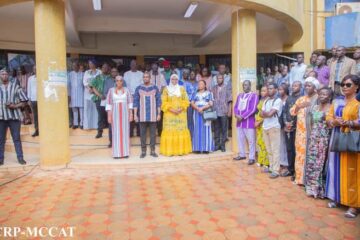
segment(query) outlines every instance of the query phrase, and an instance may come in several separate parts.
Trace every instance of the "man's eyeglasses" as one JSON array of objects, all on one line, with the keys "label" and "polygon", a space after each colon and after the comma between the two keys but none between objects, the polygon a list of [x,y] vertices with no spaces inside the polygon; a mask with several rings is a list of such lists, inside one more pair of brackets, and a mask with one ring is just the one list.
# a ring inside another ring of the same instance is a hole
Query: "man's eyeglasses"
[{"label": "man's eyeglasses", "polygon": [[341,83],[340,85],[342,88],[347,87],[347,88],[351,88],[353,84],[351,83]]}]

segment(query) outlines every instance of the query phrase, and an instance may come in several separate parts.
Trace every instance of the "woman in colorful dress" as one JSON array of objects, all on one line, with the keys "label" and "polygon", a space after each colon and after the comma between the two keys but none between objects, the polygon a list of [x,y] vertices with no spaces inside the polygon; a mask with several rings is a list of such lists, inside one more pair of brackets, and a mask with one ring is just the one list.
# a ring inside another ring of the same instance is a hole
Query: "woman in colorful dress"
[{"label": "woman in colorful dress", "polygon": [[191,105],[194,110],[193,116],[194,128],[194,132],[192,140],[192,148],[193,152],[204,153],[214,152],[214,143],[212,133],[211,125],[211,121],[204,120],[203,116],[203,112],[213,106],[213,97],[211,92],[206,90],[206,81],[200,80],[198,84],[198,90],[191,101]]},{"label": "woman in colorful dress", "polygon": [[293,116],[297,116],[296,134],[295,141],[296,154],[295,163],[295,183],[299,185],[304,185],[304,172],[305,166],[306,154],[310,132],[307,130],[310,129],[310,122],[308,117],[307,119],[307,115],[312,107],[315,105],[318,97],[316,90],[319,88],[320,84],[318,80],[312,77],[310,77],[305,80],[305,89],[306,95],[298,99],[290,110],[290,114]]},{"label": "woman in colorful dress", "polygon": [[96,69],[96,61],[92,59],[88,61],[90,69],[85,72],[84,75],[83,81],[84,87],[84,113],[83,128],[86,129],[97,129],[98,127],[98,114],[95,103],[92,100],[93,93],[89,85],[95,77],[96,77],[101,74],[100,70]]},{"label": "woman in colorful dress", "polygon": [[161,135],[160,148],[160,153],[166,156],[183,155],[190,153],[192,151],[191,140],[190,132],[187,125],[187,108],[190,103],[186,92],[184,87],[178,85],[179,77],[174,73],[170,78],[170,85],[163,89],[162,98],[162,104],[161,109],[164,113],[163,126],[163,130]]},{"label": "woman in colorful dress", "polygon": [[322,88],[319,92],[318,102],[310,111],[308,115],[310,119],[311,124],[310,135],[307,154],[305,168],[305,190],[307,195],[316,198],[325,198],[325,188],[324,167],[327,159],[330,134],[330,131],[326,123],[326,116],[329,111],[332,93],[332,90],[329,88]]},{"label": "woman in colorful dress", "polygon": [[132,96],[130,92],[124,85],[124,81],[121,76],[117,76],[115,80],[116,82],[116,86],[110,89],[107,96],[106,103],[106,110],[108,113],[108,121],[112,128],[112,154],[115,159],[122,158],[127,158],[130,153],[130,132],[129,134],[130,123],[133,119],[133,115],[132,111],[133,105],[133,101]]},{"label": "woman in colorful dress", "polygon": [[[346,152],[330,152],[329,156],[327,173],[326,188],[326,197],[333,201],[328,203],[328,207],[333,208],[340,204],[349,207],[344,217],[354,218],[358,215],[360,206],[360,153]],[[344,131],[348,132],[350,128],[354,131],[360,131],[360,104],[355,97],[360,85],[360,78],[355,75],[346,75],[341,83],[341,89],[344,95],[344,99],[337,99],[333,101],[326,119],[329,126],[334,128],[330,142],[332,142],[334,135],[335,134],[340,131]]]},{"label": "woman in colorful dress", "polygon": [[267,152],[264,140],[263,139],[263,132],[262,128],[263,118],[260,117],[260,113],[261,113],[264,101],[267,99],[267,86],[263,86],[260,90],[261,99],[260,100],[257,106],[257,112],[255,118],[256,121],[255,124],[256,129],[257,149],[258,154],[257,159],[258,165],[264,168],[264,172],[268,172],[269,165],[269,161]]}]

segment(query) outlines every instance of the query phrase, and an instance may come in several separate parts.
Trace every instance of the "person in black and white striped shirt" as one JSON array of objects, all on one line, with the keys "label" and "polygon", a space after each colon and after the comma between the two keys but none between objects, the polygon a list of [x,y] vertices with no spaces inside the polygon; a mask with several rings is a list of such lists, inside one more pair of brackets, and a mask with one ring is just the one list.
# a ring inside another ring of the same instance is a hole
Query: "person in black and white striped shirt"
[{"label": "person in black and white striped shirt", "polygon": [[9,81],[9,76],[8,71],[5,67],[4,69],[0,70],[0,76],[2,83],[0,86],[0,165],[3,165],[4,161],[4,154],[6,138],[6,132],[9,127],[15,147],[16,152],[19,163],[23,165],[27,162],[24,160],[21,141],[20,134],[21,125],[22,113],[20,108],[24,106],[28,102],[28,98],[22,88],[17,84]]}]

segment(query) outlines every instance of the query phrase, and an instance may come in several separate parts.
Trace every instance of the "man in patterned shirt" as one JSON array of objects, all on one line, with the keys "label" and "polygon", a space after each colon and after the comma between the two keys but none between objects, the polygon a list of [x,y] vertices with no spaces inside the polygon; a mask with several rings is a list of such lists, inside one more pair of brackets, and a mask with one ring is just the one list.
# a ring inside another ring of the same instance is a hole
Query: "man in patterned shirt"
[{"label": "man in patterned shirt", "polygon": [[133,105],[134,109],[134,118],[136,122],[139,122],[140,128],[141,148],[142,152],[139,158],[144,158],[146,155],[146,136],[147,128],[150,128],[150,140],[151,156],[156,157],[159,156],[155,153],[156,135],[156,129],[157,123],[161,118],[161,99],[160,92],[157,86],[151,84],[150,80],[151,76],[149,72],[144,72],[143,79],[144,83],[136,88],[134,96],[134,101]]},{"label": "man in patterned shirt", "polygon": [[217,77],[217,84],[212,90],[213,95],[214,99],[214,105],[213,103],[214,109],[217,114],[217,120],[214,121],[215,127],[215,150],[220,150],[225,153],[225,144],[227,139],[228,123],[228,118],[231,117],[232,109],[232,102],[231,83],[226,85],[224,83],[224,75],[219,74]]},{"label": "man in patterned shirt", "polygon": [[0,77],[2,81],[0,88],[0,165],[3,165],[4,161],[4,155],[7,129],[10,128],[11,135],[14,143],[17,156],[18,162],[23,165],[27,163],[24,161],[20,133],[21,125],[22,113],[20,108],[26,105],[28,99],[25,93],[21,87],[17,84],[9,81],[9,75],[7,69],[2,69],[0,72]]}]

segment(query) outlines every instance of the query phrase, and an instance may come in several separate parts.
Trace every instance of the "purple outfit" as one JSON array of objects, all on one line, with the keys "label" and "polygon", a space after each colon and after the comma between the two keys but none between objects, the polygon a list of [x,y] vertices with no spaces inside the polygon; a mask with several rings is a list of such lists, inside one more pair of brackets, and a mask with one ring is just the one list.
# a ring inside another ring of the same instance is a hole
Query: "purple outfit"
[{"label": "purple outfit", "polygon": [[324,65],[320,69],[318,66],[314,68],[314,71],[318,74],[318,78],[317,78],[322,85],[327,86],[329,85],[330,72],[330,68],[329,67]]},{"label": "purple outfit", "polygon": [[253,93],[242,93],[238,95],[236,103],[234,107],[234,111],[235,115],[243,118],[243,121],[237,121],[237,131],[239,154],[240,157],[245,157],[246,151],[246,140],[249,146],[249,160],[255,160],[256,146],[256,141],[255,118],[255,114],[257,109],[258,99],[257,94]]},{"label": "purple outfit", "polygon": [[241,122],[237,121],[237,127],[245,128],[247,129],[249,128],[254,129],[255,127],[255,115],[257,108],[258,101],[258,97],[257,94],[253,93],[242,93],[238,95],[236,103],[234,107],[234,111],[235,115],[240,116],[244,119]]}]

